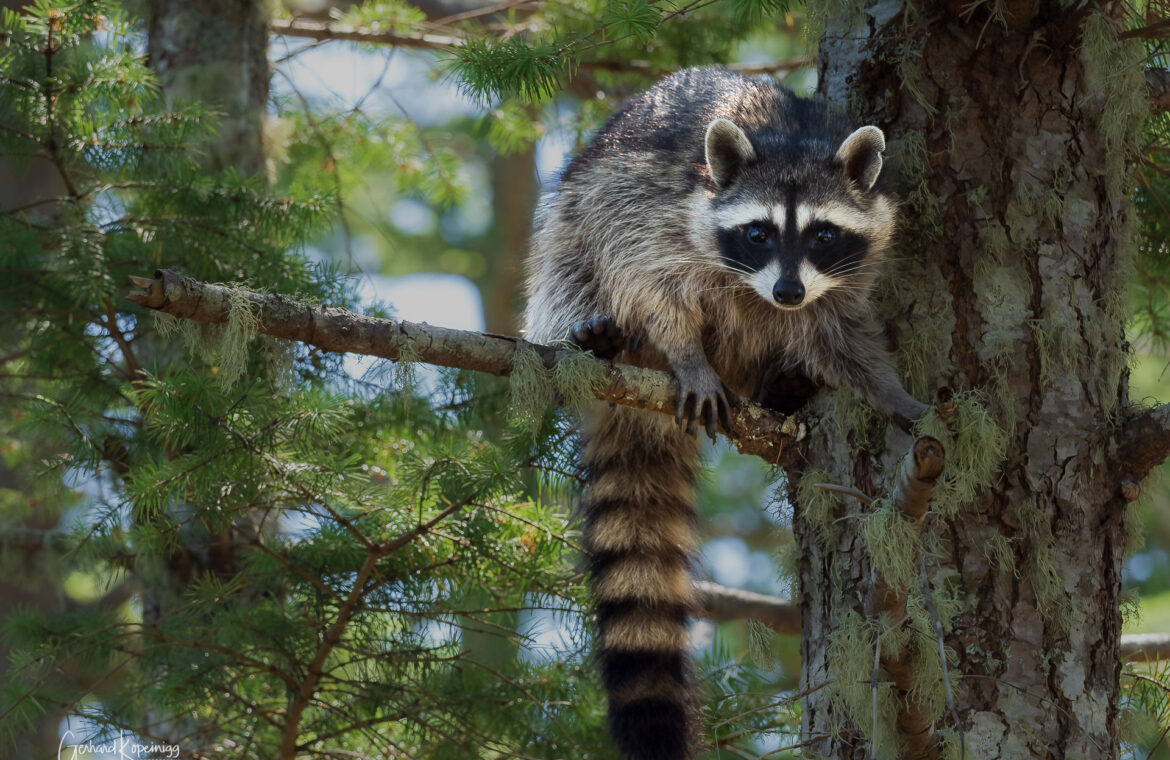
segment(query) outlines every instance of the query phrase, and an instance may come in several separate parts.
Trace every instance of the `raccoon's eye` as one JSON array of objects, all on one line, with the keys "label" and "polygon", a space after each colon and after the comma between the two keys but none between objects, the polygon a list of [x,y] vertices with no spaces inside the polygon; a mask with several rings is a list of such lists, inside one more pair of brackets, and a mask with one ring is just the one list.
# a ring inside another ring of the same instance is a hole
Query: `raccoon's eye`
[{"label": "raccoon's eye", "polygon": [[768,233],[764,226],[757,224],[750,224],[745,228],[745,233],[748,241],[754,244],[762,244],[766,242],[768,238]]},{"label": "raccoon's eye", "polygon": [[817,231],[814,238],[816,244],[821,247],[825,247],[833,245],[837,240],[837,231],[831,227],[824,227]]}]

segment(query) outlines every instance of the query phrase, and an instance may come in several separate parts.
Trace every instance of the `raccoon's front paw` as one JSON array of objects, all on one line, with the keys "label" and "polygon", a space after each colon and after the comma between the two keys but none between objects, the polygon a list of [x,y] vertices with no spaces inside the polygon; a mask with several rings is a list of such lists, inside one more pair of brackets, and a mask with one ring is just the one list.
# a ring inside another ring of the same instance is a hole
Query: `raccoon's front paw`
[{"label": "raccoon's front paw", "polygon": [[609,315],[597,315],[587,320],[583,320],[574,324],[570,329],[570,336],[573,342],[584,350],[592,351],[597,358],[612,359],[626,347],[626,338],[621,327]]},{"label": "raccoon's front paw", "polygon": [[717,422],[725,430],[731,430],[730,406],[735,397],[734,393],[724,385],[710,365],[704,361],[695,363],[671,364],[678,389],[676,404],[676,422],[692,435],[696,434],[698,425],[703,424],[709,437],[714,441]]}]

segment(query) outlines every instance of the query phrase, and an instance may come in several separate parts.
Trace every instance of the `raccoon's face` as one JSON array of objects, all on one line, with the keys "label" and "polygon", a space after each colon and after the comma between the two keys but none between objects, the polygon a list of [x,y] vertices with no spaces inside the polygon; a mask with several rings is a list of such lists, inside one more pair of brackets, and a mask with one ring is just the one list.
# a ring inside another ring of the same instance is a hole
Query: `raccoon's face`
[{"label": "raccoon's face", "polygon": [[884,138],[876,127],[864,127],[846,138],[836,153],[820,157],[804,154],[798,162],[789,157],[759,156],[744,133],[730,121],[716,120],[707,130],[707,158],[712,177],[719,190],[711,205],[718,251],[723,264],[763,299],[786,311],[802,308],[835,290],[858,296],[872,284],[874,266],[888,244],[894,226],[893,207],[884,196],[871,190],[880,170]]}]

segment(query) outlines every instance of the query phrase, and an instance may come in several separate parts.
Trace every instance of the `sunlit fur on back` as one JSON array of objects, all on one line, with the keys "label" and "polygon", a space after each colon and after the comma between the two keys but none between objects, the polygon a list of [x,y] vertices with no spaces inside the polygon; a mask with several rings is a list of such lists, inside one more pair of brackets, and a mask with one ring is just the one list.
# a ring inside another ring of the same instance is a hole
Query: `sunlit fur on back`
[{"label": "sunlit fur on back", "polygon": [[[558,186],[543,199],[535,220],[527,317],[528,339],[545,343],[566,338],[576,322],[607,314],[623,328],[628,341],[616,360],[671,370],[682,387],[710,388],[714,375],[736,393],[753,397],[772,365],[796,366],[825,383],[850,386],[904,426],[925,408],[902,390],[867,298],[894,229],[894,205],[876,184],[885,140],[875,127],[854,130],[823,105],[797,97],[769,79],[748,79],[715,68],[679,72],[627,103],[566,169]],[[610,731],[625,756],[634,760],[678,760],[691,756],[695,737],[687,648],[687,619],[695,611],[690,568],[697,441],[666,415],[599,404],[585,416],[583,457],[588,481],[582,505],[599,629],[596,650],[610,701]]]}]

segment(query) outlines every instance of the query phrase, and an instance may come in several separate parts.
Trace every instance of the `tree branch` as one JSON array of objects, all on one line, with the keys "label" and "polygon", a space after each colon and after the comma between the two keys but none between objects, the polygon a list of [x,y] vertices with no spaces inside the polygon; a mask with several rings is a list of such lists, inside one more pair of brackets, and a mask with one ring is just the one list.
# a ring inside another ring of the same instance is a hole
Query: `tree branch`
[{"label": "tree branch", "polygon": [[1142,27],[1121,32],[1117,36],[1117,40],[1135,39],[1154,39],[1164,37],[1170,30],[1170,19],[1160,19]]},{"label": "tree branch", "polygon": [[464,45],[462,38],[444,35],[430,34],[409,35],[388,31],[377,31],[356,27],[323,23],[298,19],[289,20],[271,20],[269,27],[272,33],[287,36],[311,39],[321,42],[333,40],[358,42],[372,44],[381,44],[418,49],[447,50]]},{"label": "tree branch", "polygon": [[[260,333],[300,342],[328,351],[358,353],[396,361],[402,358],[448,367],[478,371],[501,376],[510,376],[518,350],[533,350],[549,369],[566,358],[595,362],[602,380],[593,391],[599,400],[667,414],[675,412],[675,390],[672,376],[665,372],[584,357],[576,350],[529,343],[514,337],[457,330],[397,320],[368,317],[341,308],[306,305],[281,296],[195,281],[170,270],[157,270],[153,279],[133,277],[136,288],[128,294],[129,300],[150,309],[197,322],[227,324],[233,308],[248,308],[258,320]],[[742,453],[753,455],[779,466],[796,466],[800,460],[800,444],[808,430],[797,418],[778,415],[750,401],[739,399],[733,404],[731,430],[721,430]]]},{"label": "tree branch", "polygon": [[1125,474],[1134,481],[1139,481],[1170,456],[1170,404],[1162,404],[1154,407],[1145,409],[1127,419],[1123,424],[1118,437],[1118,447],[1115,459],[1118,471]]},{"label": "tree branch", "polygon": [[[895,508],[913,524],[916,536],[920,535],[923,522],[937,479],[942,473],[945,461],[945,452],[941,442],[931,436],[917,438],[904,462],[890,500]],[[907,758],[937,758],[938,745],[928,707],[909,696],[915,672],[904,644],[893,652],[881,651],[880,662],[903,697],[898,707],[897,724],[907,743]],[[871,582],[866,597],[866,613],[874,618],[883,613],[898,627],[905,624],[909,588],[892,586],[874,569],[871,573]],[[924,595],[929,593],[924,574]]]},{"label": "tree branch", "polygon": [[1154,661],[1163,660],[1170,660],[1170,633],[1164,632],[1136,634],[1126,634],[1121,637],[1121,656],[1126,659]]},{"label": "tree branch", "polygon": [[799,635],[801,630],[801,615],[799,606],[781,598],[738,589],[729,588],[715,583],[699,581],[695,584],[701,616],[713,621],[720,622],[748,619],[758,620],[782,635]]},{"label": "tree branch", "polygon": [[1145,76],[1151,111],[1165,111],[1170,110],[1170,70],[1162,68],[1150,68],[1145,70]]}]

